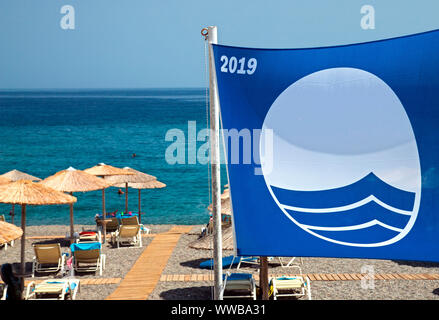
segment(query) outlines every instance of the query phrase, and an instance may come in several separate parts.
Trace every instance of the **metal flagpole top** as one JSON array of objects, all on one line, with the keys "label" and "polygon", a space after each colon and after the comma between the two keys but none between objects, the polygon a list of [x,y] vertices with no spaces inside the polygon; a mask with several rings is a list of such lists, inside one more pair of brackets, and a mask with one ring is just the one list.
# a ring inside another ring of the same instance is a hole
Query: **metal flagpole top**
[{"label": "metal flagpole top", "polygon": [[208,40],[209,43],[213,43],[216,44],[217,42],[217,27],[215,26],[210,26],[205,28],[204,27],[201,31],[201,35],[205,38],[203,39]]}]

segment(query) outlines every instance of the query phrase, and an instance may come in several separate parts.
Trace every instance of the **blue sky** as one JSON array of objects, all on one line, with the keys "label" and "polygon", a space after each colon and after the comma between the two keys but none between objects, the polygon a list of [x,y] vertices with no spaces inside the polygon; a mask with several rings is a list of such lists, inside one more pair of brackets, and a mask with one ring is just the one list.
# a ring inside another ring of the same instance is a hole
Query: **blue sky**
[{"label": "blue sky", "polygon": [[[336,45],[376,40],[431,30],[439,28],[439,0],[410,1],[406,0],[285,0],[279,1],[243,0],[204,1],[198,0],[37,0],[1,0],[0,5],[0,89],[65,88],[147,88],[170,87],[202,87],[206,85],[204,66],[204,42],[200,34],[202,28],[209,25],[218,25],[218,43],[238,46],[272,48],[291,48]],[[362,15],[360,11],[363,5],[372,5],[375,9],[375,30],[363,30],[360,25]],[[63,30],[60,26],[62,15],[60,11],[63,5],[72,5],[75,10],[75,30]]]}]

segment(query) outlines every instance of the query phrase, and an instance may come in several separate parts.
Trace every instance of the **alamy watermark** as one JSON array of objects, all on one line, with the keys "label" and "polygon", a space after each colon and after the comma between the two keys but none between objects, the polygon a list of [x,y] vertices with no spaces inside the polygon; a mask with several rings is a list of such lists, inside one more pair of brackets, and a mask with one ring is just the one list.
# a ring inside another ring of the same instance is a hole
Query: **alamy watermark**
[{"label": "alamy watermark", "polygon": [[[227,163],[234,164],[255,165],[254,171],[255,175],[262,175],[262,163],[264,168],[264,174],[271,172],[273,161],[273,131],[270,129],[264,129],[264,135],[261,129],[220,129],[220,140],[224,149],[224,156],[219,158],[217,163]],[[167,148],[165,154],[165,158],[168,164],[172,165],[179,164],[206,164],[210,163],[211,147],[210,137],[213,136],[211,129],[205,128],[198,131],[196,121],[188,121],[187,132],[180,129],[174,128],[167,131],[165,137],[165,141],[171,142]],[[261,135],[264,140],[261,145]]]},{"label": "alamy watermark", "polygon": [[60,23],[60,27],[64,30],[74,30],[75,28],[75,10],[73,6],[69,5],[65,5],[61,7],[60,12],[60,13],[64,15],[61,17]]},{"label": "alamy watermark", "polygon": [[375,8],[371,5],[363,5],[360,10],[360,12],[362,15],[360,22],[360,25],[363,30],[374,30],[375,28]]},{"label": "alamy watermark", "polygon": [[[375,10],[374,6],[368,4],[364,4],[360,9],[361,17],[360,21],[360,25],[363,30],[371,30],[375,29]],[[60,27],[64,30],[75,30],[75,8],[71,5],[63,5],[60,10],[60,13],[63,14],[60,21]],[[253,61],[248,61],[251,62]]]}]

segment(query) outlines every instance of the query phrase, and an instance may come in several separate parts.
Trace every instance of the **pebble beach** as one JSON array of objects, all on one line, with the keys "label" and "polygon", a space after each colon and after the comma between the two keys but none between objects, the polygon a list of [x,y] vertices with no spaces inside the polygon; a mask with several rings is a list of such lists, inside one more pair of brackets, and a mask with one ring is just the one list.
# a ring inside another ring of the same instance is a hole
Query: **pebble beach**
[{"label": "pebble beach", "polygon": [[[311,281],[312,296],[314,300],[439,300],[439,280],[395,280],[374,280],[366,289],[361,285],[361,281]],[[322,274],[335,273],[360,273],[365,266],[378,274],[402,273],[407,274],[439,274],[439,264],[403,261],[362,259],[310,258],[295,259],[294,263],[300,267],[303,273],[318,273]],[[75,276],[80,279],[123,279],[145,249],[151,242],[155,235],[168,231],[173,225],[147,225],[151,230],[151,234],[143,238],[143,247],[130,247],[114,248],[109,241],[103,244],[103,251],[106,255],[106,266],[102,276],[97,273],[79,274]],[[212,250],[193,249],[189,247],[190,243],[198,239],[201,226],[196,225],[189,233],[182,234],[177,243],[161,275],[178,275],[213,274],[212,270],[199,268],[199,264],[203,261],[212,258]],[[212,281],[158,281],[148,300],[210,300],[212,296]],[[43,243],[60,242],[63,252],[69,252],[69,242],[64,239],[38,239],[34,237],[64,235],[68,230],[68,226],[51,225],[47,226],[27,226],[26,231],[26,269],[29,274],[28,280],[33,280],[30,276],[34,254],[32,243]],[[82,285],[76,299],[81,300],[103,300],[117,288],[120,282],[109,284],[92,284]],[[0,263],[12,263],[14,268],[18,269],[20,258],[20,240],[16,240],[14,246],[0,249]],[[282,267],[275,258],[269,265],[269,274],[294,274],[298,269]],[[224,271],[238,272],[248,272],[258,275],[258,265],[244,265],[237,271],[236,267],[224,268]],[[76,225],[75,231],[92,229],[96,226]],[[48,275],[37,275],[34,280],[48,279]],[[224,250],[223,257],[234,253],[230,250]],[[62,277],[51,273],[50,277]]]}]

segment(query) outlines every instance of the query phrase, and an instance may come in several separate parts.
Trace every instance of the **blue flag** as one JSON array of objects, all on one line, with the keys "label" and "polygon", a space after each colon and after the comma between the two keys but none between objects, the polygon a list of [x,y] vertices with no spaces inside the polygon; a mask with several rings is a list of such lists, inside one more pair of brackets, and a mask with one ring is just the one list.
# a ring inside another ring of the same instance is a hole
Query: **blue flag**
[{"label": "blue flag", "polygon": [[299,49],[254,49],[214,45],[214,55],[234,222],[237,255],[368,258],[439,261],[439,92],[439,30],[414,35],[379,41],[342,46]]}]

